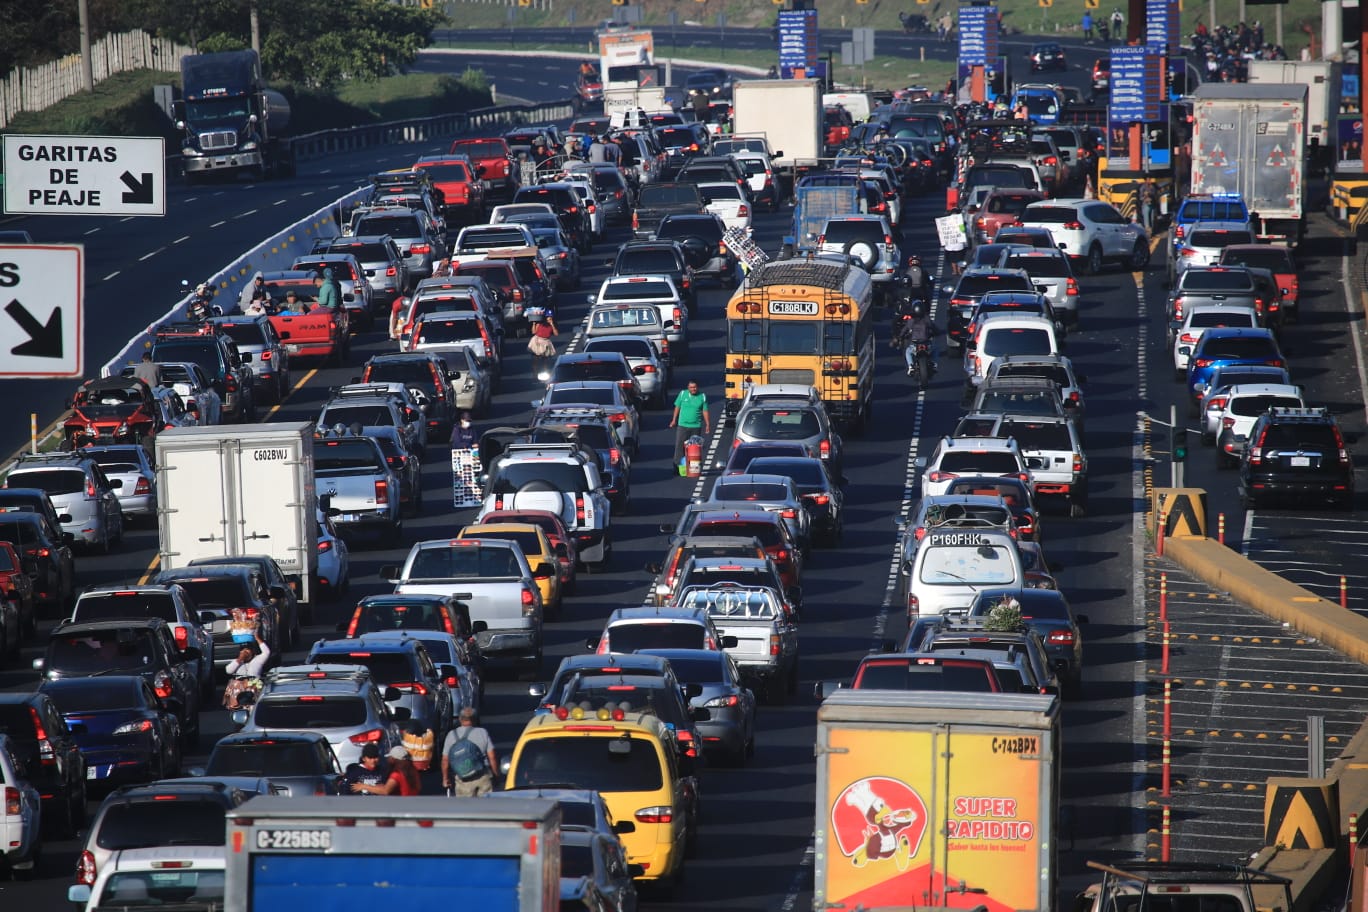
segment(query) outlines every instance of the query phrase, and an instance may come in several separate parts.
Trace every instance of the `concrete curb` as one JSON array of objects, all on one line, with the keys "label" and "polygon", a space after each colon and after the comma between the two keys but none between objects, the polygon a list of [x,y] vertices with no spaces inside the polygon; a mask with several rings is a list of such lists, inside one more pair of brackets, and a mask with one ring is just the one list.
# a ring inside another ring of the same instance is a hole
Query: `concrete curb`
[{"label": "concrete curb", "polygon": [[1214,587],[1230,593],[1231,597],[1254,610],[1315,638],[1359,663],[1368,664],[1368,620],[1285,580],[1214,540],[1190,538],[1170,538],[1165,541],[1165,555]]},{"label": "concrete curb", "polygon": [[[420,51],[420,56],[428,54],[485,54],[491,56],[522,57],[534,56],[560,59],[598,61],[599,57],[593,54],[575,52],[536,50],[495,50],[484,48],[426,48]],[[745,75],[764,76],[768,73],[766,69],[744,65],[729,65],[722,62],[673,57],[658,57],[659,62],[667,60],[673,65],[721,69]]]}]

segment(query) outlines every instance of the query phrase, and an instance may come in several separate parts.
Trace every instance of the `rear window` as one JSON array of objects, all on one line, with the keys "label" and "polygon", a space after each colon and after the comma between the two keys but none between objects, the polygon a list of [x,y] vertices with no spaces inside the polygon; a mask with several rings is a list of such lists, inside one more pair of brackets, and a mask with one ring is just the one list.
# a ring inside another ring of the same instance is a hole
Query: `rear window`
[{"label": "rear window", "polygon": [[52,469],[17,472],[10,475],[7,484],[17,487],[37,488],[43,490],[50,496],[74,494],[84,490],[86,478],[83,471],[76,469]]},{"label": "rear window", "polygon": [[401,653],[383,652],[368,652],[364,649],[353,651],[324,651],[316,653],[312,661],[321,663],[364,666],[370,670],[372,680],[380,686],[396,682],[411,682],[415,680],[414,663],[409,655]]},{"label": "rear window", "polygon": [[[624,363],[614,360],[591,361],[557,362],[552,379],[553,383],[572,381],[609,380],[615,381],[628,379],[630,375]],[[567,397],[557,398],[556,402],[571,402],[598,401],[598,400]],[[574,391],[578,394],[583,391]]]},{"label": "rear window", "polygon": [[[618,307],[596,308],[591,312],[591,327],[599,329],[621,328],[660,327],[659,312],[655,306],[637,307]],[[603,296],[604,301],[628,298],[635,299],[670,294],[661,283],[646,282],[639,285],[626,286],[614,285],[607,288]],[[657,292],[650,292],[650,288],[663,289]]]},{"label": "rear window", "polygon": [[1047,330],[1040,328],[1032,328],[1002,327],[989,329],[984,332],[981,345],[984,354],[989,356],[1016,355],[1040,355],[1053,353],[1054,349],[1050,334]]},{"label": "rear window", "polygon": [[1228,311],[1201,311],[1191,314],[1187,324],[1189,327],[1206,328],[1233,327],[1252,327],[1257,326],[1254,312],[1233,308]]},{"label": "rear window", "polygon": [[1271,395],[1237,397],[1229,405],[1230,412],[1243,417],[1256,417],[1263,414],[1271,408],[1297,408],[1302,407],[1303,403],[1294,397]]},{"label": "rear window", "polygon": [[116,872],[109,877],[99,899],[99,909],[109,909],[166,905],[184,908],[189,904],[194,908],[221,908],[225,893],[225,874],[221,871],[205,869],[197,871],[192,870],[143,872]]},{"label": "rear window", "polygon": [[1027,364],[1014,365],[1007,363],[997,363],[996,376],[1002,378],[1039,378],[1048,379],[1060,387],[1071,385],[1067,370],[1061,365]]},{"label": "rear window", "polygon": [[717,683],[723,681],[725,676],[722,669],[723,653],[709,651],[689,656],[669,655],[670,665],[679,681],[685,683]]},{"label": "rear window", "polygon": [[430,174],[435,181],[446,182],[468,182],[472,180],[469,170],[463,162],[456,162],[443,164],[419,162],[418,167]]},{"label": "rear window", "polygon": [[1183,203],[1179,211],[1178,220],[1182,222],[1205,221],[1246,221],[1249,214],[1242,202],[1224,202],[1197,200],[1188,200]]},{"label": "rear window", "polygon": [[[356,424],[367,427],[394,426],[394,416],[390,408],[382,405],[348,405],[329,407],[323,411],[318,423],[320,427],[333,427],[339,424],[348,428]],[[463,336],[460,338],[470,338],[470,336]]]},{"label": "rear window", "polygon": [[[657,237],[665,239],[676,238],[698,237],[705,241],[718,242],[722,237],[722,225],[714,218],[667,218],[661,225],[657,232]],[[726,176],[721,176],[719,180],[726,180]]]},{"label": "rear window", "polygon": [[1067,425],[1060,422],[1036,422],[1004,421],[998,430],[998,436],[1015,438],[1020,450],[1048,450],[1071,451],[1073,446]]},{"label": "rear window", "polygon": [[482,531],[477,528],[466,530],[461,537],[485,540],[507,541],[515,543],[520,547],[524,555],[538,555],[541,551],[541,545],[538,535],[533,532],[495,531]]},{"label": "rear window", "polygon": [[[256,321],[250,322],[226,322],[217,324],[218,330],[239,345],[262,345],[265,341],[262,328]],[[162,366],[162,377],[167,376],[167,366]]]},{"label": "rear window", "polygon": [[96,843],[100,848],[112,851],[163,846],[221,846],[225,844],[224,806],[221,802],[198,800],[178,796],[173,800],[144,800],[112,803],[107,806],[97,832]]},{"label": "rear window", "polygon": [[370,441],[365,439],[328,441],[315,448],[314,464],[316,473],[327,472],[347,473],[360,469],[374,469],[378,464],[379,456]]},{"label": "rear window", "polygon": [[695,138],[691,130],[684,128],[664,128],[657,131],[657,137],[663,146],[674,147],[689,145],[695,143]]},{"label": "rear window", "polygon": [[[318,775],[328,771],[320,768],[318,749],[310,742],[290,740],[271,741],[263,740],[255,742],[220,744],[213,750],[206,768],[206,776],[307,776]],[[325,703],[307,703],[298,705],[316,707],[320,713],[324,704],[334,711],[344,711],[348,703],[361,708],[361,700],[332,700]],[[258,715],[272,702],[268,701],[259,707]],[[360,724],[365,718],[361,715],[354,724]]]},{"label": "rear window", "polygon": [[1009,256],[1003,265],[1007,268],[1016,268],[1024,270],[1032,277],[1065,278],[1072,274],[1066,258],[1062,256],[1040,255]]},{"label": "rear window", "polygon": [[[293,695],[259,701],[253,716],[254,725],[265,729],[308,730],[357,727],[365,723],[368,717],[367,706],[363,700],[355,697],[338,697],[304,700]],[[308,772],[313,773],[318,768],[311,760]],[[269,771],[263,770],[257,775],[272,775]],[[263,769],[258,764],[255,769]]]},{"label": "rear window", "polygon": [[157,654],[152,641],[151,631],[109,628],[70,635],[57,634],[50,640],[45,668],[65,675],[80,676],[117,670],[135,673],[149,666]]},{"label": "rear window", "polygon": [[1022,221],[1027,222],[1046,224],[1060,224],[1077,221],[1078,213],[1076,209],[1070,207],[1048,206],[1035,206],[1026,208],[1021,217]]},{"label": "rear window", "polygon": [[784,485],[756,483],[725,483],[720,480],[713,490],[712,500],[720,500],[781,501],[787,499],[788,493]]},{"label": "rear window", "polygon": [[474,263],[472,264],[462,264],[457,267],[457,272],[461,275],[478,276],[491,286],[497,289],[504,290],[510,288],[515,284],[511,268],[506,263]]},{"label": "rear window", "polygon": [[987,390],[982,395],[974,410],[978,411],[1004,414],[1021,413],[1034,415],[1055,414],[1058,410],[1058,395],[1044,390],[1032,391]]},{"label": "rear window", "polygon": [[[514,777],[515,788],[542,785],[564,785],[595,790],[604,793],[657,791],[663,786],[662,762],[655,742],[644,738],[586,737],[577,734],[573,736],[529,739],[522,744]],[[225,829],[220,821],[219,830]]]},{"label": "rear window", "polygon": [[481,250],[506,247],[520,247],[526,245],[526,240],[521,230],[502,228],[491,228],[466,232],[461,238],[459,244],[461,250]]},{"label": "rear window", "polygon": [[0,519],[0,541],[4,541],[16,546],[28,546],[38,543],[39,537],[36,517],[34,521],[25,521],[17,519],[8,520]]},{"label": "rear window", "polygon": [[1034,287],[1028,278],[1016,275],[982,274],[970,274],[962,276],[955,290],[954,297],[979,297],[991,291],[1027,291],[1034,292]]},{"label": "rear window", "polygon": [[[440,319],[436,320],[423,320],[416,326],[417,344],[433,344],[450,343],[481,338],[481,328],[478,320],[472,319],[457,320],[451,319]],[[327,413],[330,417],[333,412],[340,410],[330,409]],[[381,422],[370,421],[365,424],[376,424]],[[388,410],[379,410],[388,416]],[[392,421],[386,420],[382,423],[388,425]]]},{"label": "rear window", "polygon": [[514,203],[546,203],[551,205],[558,211],[564,211],[576,206],[577,199],[573,191],[565,188],[552,189],[542,188],[522,188],[517,193],[514,199]]},{"label": "rear window", "polygon": [[777,546],[783,543],[782,534],[775,524],[743,521],[717,521],[696,525],[689,533],[690,537],[700,538],[707,537],[754,537],[766,548]]},{"label": "rear window", "polygon": [[1039,196],[1017,195],[998,195],[990,198],[985,207],[986,211],[990,213],[1003,213],[1015,215],[1019,215],[1030,203],[1038,201]]},{"label": "rear window", "polygon": [[994,689],[991,674],[983,666],[955,663],[921,664],[909,661],[880,661],[866,663],[860,667],[853,686],[859,689],[879,689],[925,691],[990,692]]},{"label": "rear window", "polygon": [[1275,274],[1296,272],[1287,250],[1266,247],[1262,249],[1248,249],[1235,251],[1225,250],[1221,261],[1222,265],[1236,265],[1266,269]]},{"label": "rear window", "polygon": [[1264,447],[1308,450],[1326,452],[1335,452],[1339,447],[1333,428],[1330,424],[1304,422],[1270,422],[1261,443]]},{"label": "rear window", "polygon": [[115,594],[84,595],[78,600],[73,616],[79,622],[114,618],[158,618],[175,623],[177,618],[173,597],[169,593],[137,592],[125,595]]},{"label": "rear window", "polygon": [[1249,274],[1242,271],[1212,270],[1187,270],[1182,278],[1180,287],[1185,291],[1253,292],[1253,284]]},{"label": "rear window", "polygon": [[250,596],[246,591],[244,578],[233,576],[227,576],[200,580],[184,579],[176,580],[194,599],[197,607],[204,609],[238,607],[253,603]]},{"label": "rear window", "polygon": [[833,220],[826,223],[823,232],[824,244],[845,244],[856,241],[864,241],[876,244],[882,243],[884,238],[884,230],[881,223],[870,220]]},{"label": "rear window", "polygon": [[1019,471],[1017,459],[1013,453],[1001,451],[985,451],[981,452],[963,451],[952,451],[944,454],[939,465],[940,471],[961,475],[974,474],[1013,474]]},{"label": "rear window", "polygon": [[667,249],[638,249],[626,248],[620,254],[614,271],[618,274],[648,274],[669,273],[677,271],[680,267],[674,251]]},{"label": "rear window", "polygon": [[389,262],[391,256],[390,249],[385,245],[378,243],[350,243],[338,251],[348,253],[355,257],[359,263]]},{"label": "rear window", "polygon": [[[43,689],[50,696],[63,714],[142,707],[141,680],[115,682],[106,678],[64,681],[58,686]],[[3,720],[0,720],[0,731],[3,727]]]},{"label": "rear window", "polygon": [[401,216],[387,215],[385,216],[364,216],[358,221],[355,233],[366,235],[389,235],[396,238],[418,237],[422,230],[417,218],[413,216]]},{"label": "rear window", "polygon": [[425,382],[429,384],[433,383],[432,366],[424,357],[405,360],[392,360],[376,362],[371,365],[364,382],[400,382],[412,384]]},{"label": "rear window", "polygon": [[1198,230],[1192,232],[1186,240],[1187,245],[1194,247],[1221,249],[1229,245],[1253,243],[1253,236],[1249,231],[1223,230]]},{"label": "rear window", "polygon": [[401,629],[417,629],[446,630],[445,623],[438,606],[421,602],[412,604],[391,604],[369,605],[361,607],[361,616],[355,632],[358,636],[365,633]]},{"label": "rear window", "polygon": [[355,276],[350,262],[344,260],[340,261],[326,261],[298,262],[294,268],[318,271],[318,270],[331,269],[338,280],[345,281],[355,280]]},{"label": "rear window", "polygon": [[494,157],[503,158],[507,156],[508,150],[503,142],[478,141],[470,142],[457,141],[453,145],[453,152],[466,155],[473,159]]},{"label": "rear window", "polygon": [[920,584],[956,586],[998,586],[1017,582],[1017,571],[1008,549],[1015,545],[956,545],[952,546],[932,544],[921,549],[921,566],[918,578]]},{"label": "rear window", "polygon": [[708,184],[702,188],[704,195],[711,200],[727,199],[734,200],[744,199],[740,185],[727,183]]},{"label": "rear window", "polygon": [[603,351],[620,353],[627,357],[647,358],[651,355],[650,347],[651,343],[643,339],[633,339],[587,340],[583,351]]},{"label": "rear window", "polygon": [[[423,548],[417,553],[407,574],[408,578],[425,579],[463,579],[520,577],[522,573],[516,556],[510,548],[494,546],[456,546]],[[494,485],[496,492],[502,490],[503,485],[497,481]]]},{"label": "rear window", "polygon": [[1193,357],[1204,358],[1214,358],[1238,360],[1274,359],[1278,357],[1276,346],[1267,337],[1229,337],[1205,335],[1199,345],[1200,351]]},{"label": "rear window", "polygon": [[558,404],[579,403],[605,405],[613,405],[617,403],[617,397],[613,388],[607,387],[575,387],[554,389],[550,391],[546,400],[546,404]]},{"label": "rear window", "polygon": [[740,430],[747,436],[773,440],[799,440],[814,436],[821,432],[821,425],[817,417],[809,410],[801,409],[772,410],[768,409],[756,409],[748,412]]},{"label": "rear window", "polygon": [[612,625],[608,631],[611,648],[614,652],[628,653],[643,649],[706,649],[705,637],[707,629],[695,623],[643,622],[628,622]]}]

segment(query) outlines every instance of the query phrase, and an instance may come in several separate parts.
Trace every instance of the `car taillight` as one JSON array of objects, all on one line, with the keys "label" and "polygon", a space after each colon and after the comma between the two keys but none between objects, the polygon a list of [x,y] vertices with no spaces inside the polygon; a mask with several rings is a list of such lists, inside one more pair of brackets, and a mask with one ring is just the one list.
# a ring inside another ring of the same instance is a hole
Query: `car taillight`
[{"label": "car taillight", "polygon": [[1192,366],[1198,368],[1204,368],[1208,367],[1213,363],[1212,359],[1203,358],[1193,360]]},{"label": "car taillight", "polygon": [[639,220],[637,212],[633,212],[632,217],[632,229],[639,229]]},{"label": "car taillight", "polygon": [[80,855],[76,869],[76,878],[78,883],[93,887],[96,880],[97,871],[94,856],[89,850],[85,850]]},{"label": "car taillight", "polygon": [[829,439],[824,439],[820,441],[818,449],[820,458],[825,459],[829,459],[831,454],[831,445]]},{"label": "car taillight", "polygon": [[781,653],[781,639],[779,635],[775,634],[771,634],[769,640],[769,655],[774,656],[779,656]]},{"label": "car taillight", "polygon": [[389,501],[389,484],[388,480],[378,480],[374,482],[374,491],[375,501],[377,505],[387,505]]},{"label": "car taillight", "polygon": [[1079,293],[1079,289],[1077,281],[1075,278],[1069,277],[1066,282],[1066,294],[1069,296],[1077,296]]},{"label": "car taillight", "polygon": [[893,239],[891,235],[885,234],[883,242],[885,246],[892,245]]},{"label": "car taillight", "polygon": [[347,637],[355,637],[361,615],[361,609],[359,606],[354,612],[347,628]]},{"label": "car taillight", "polygon": [[584,497],[582,494],[577,494],[575,499],[576,517],[577,522],[582,523],[586,518],[586,511]]},{"label": "car taillight", "polygon": [[682,323],[683,315],[680,307],[674,307],[672,311],[672,319],[676,326],[678,326]]},{"label": "car taillight", "polygon": [[1219,410],[1224,408],[1228,400],[1227,397],[1215,397],[1208,401],[1207,410]]},{"label": "car taillight", "polygon": [[384,729],[376,728],[350,736],[349,741],[354,744],[360,745],[364,745],[368,743],[378,743],[383,737],[385,733]]},{"label": "car taillight", "polygon": [[397,266],[389,266],[386,270],[386,277],[393,277],[397,275]]},{"label": "car taillight", "polygon": [[236,393],[238,386],[236,375],[229,373],[225,379],[225,384],[227,391]]},{"label": "car taillight", "polygon": [[431,246],[427,244],[412,245],[409,251],[413,254],[427,254],[431,252]]},{"label": "car taillight", "polygon": [[710,708],[725,708],[738,706],[740,702],[740,698],[734,694],[712,698],[705,702],[704,706]]},{"label": "car taillight", "polygon": [[604,655],[610,653],[610,632],[605,631],[600,640],[595,654]]},{"label": "car taillight", "polygon": [[1235,426],[1236,422],[1235,418],[1231,417],[1222,417],[1222,426],[1226,428],[1232,428]]},{"label": "car taillight", "polygon": [[744,205],[739,206],[737,212],[737,216],[743,218],[749,216],[750,212],[748,206]]},{"label": "car taillight", "polygon": [[328,540],[319,540],[317,544],[317,553],[325,553],[332,550],[333,546],[332,542]]},{"label": "car taillight", "polygon": [[273,353],[270,351],[263,351],[260,355],[260,360],[264,362],[272,360]]},{"label": "car taillight", "polygon": [[919,597],[909,591],[907,595],[907,612],[909,616],[920,614],[919,607]]},{"label": "car taillight", "polygon": [[1081,222],[1074,220],[1076,221],[1069,221],[1062,224],[1061,227],[1066,230],[1083,230],[1084,226]]},{"label": "car taillight", "polygon": [[4,790],[4,804],[6,816],[18,816],[21,812],[21,796],[20,791],[16,788],[7,786]]},{"label": "car taillight", "polygon": [[184,651],[189,645],[189,637],[187,629],[183,625],[178,625],[173,628],[173,633],[177,648]]},{"label": "car taillight", "polygon": [[610,447],[610,463],[613,465],[618,465],[621,457],[621,450],[617,447]]},{"label": "car taillight", "polygon": [[35,734],[35,738],[38,744],[41,764],[45,766],[55,765],[56,761],[54,750],[36,709],[30,705],[30,714]]},{"label": "car taillight", "polygon": [[1194,343],[1198,341],[1200,337],[1185,332],[1179,337],[1179,342]]},{"label": "car taillight", "polygon": [[1185,236],[1185,231],[1184,226],[1180,225],[1175,228],[1175,240],[1180,240]]},{"label": "car taillight", "polygon": [[158,672],[153,681],[155,695],[161,699],[168,699],[173,693],[172,679],[170,675],[167,671],[163,670]]},{"label": "car taillight", "polygon": [[986,228],[986,218],[981,216],[975,219],[976,226],[980,228]]},{"label": "car taillight", "polygon": [[830,497],[825,494],[809,494],[804,496],[820,506],[824,506],[830,503]]},{"label": "car taillight", "polygon": [[927,477],[930,482],[937,483],[952,480],[958,477],[957,473],[946,472],[944,471],[936,470],[929,473]]},{"label": "car taillight", "polygon": [[1073,473],[1077,474],[1081,472],[1083,467],[1082,458],[1080,455],[1075,454],[1072,459],[1072,469]]},{"label": "car taillight", "polygon": [[645,823],[660,824],[667,824],[673,821],[673,808],[668,806],[654,806],[637,810],[634,815],[637,821]]},{"label": "car taillight", "polygon": [[97,493],[95,484],[93,479],[86,479],[85,492],[86,497],[95,497]]},{"label": "car taillight", "polygon": [[401,682],[388,685],[402,692],[425,696],[429,693],[426,684],[419,682]]},{"label": "car taillight", "polygon": [[1047,635],[1046,642],[1051,645],[1072,646],[1075,641],[1074,633],[1069,629],[1053,630]]},{"label": "car taillight", "polygon": [[532,591],[528,587],[524,585],[520,593],[521,604],[524,614],[530,613],[535,606],[535,597]]},{"label": "car taillight", "polygon": [[512,291],[512,299],[516,302],[520,302],[524,300],[524,296],[522,290],[519,288],[514,288]]},{"label": "car taillight", "polygon": [[1184,246],[1179,248],[1177,255],[1181,257],[1188,257],[1195,254],[1196,250],[1192,248]]},{"label": "car taillight", "polygon": [[134,494],[137,495],[143,495],[150,494],[150,482],[144,477],[140,477],[135,485]]}]

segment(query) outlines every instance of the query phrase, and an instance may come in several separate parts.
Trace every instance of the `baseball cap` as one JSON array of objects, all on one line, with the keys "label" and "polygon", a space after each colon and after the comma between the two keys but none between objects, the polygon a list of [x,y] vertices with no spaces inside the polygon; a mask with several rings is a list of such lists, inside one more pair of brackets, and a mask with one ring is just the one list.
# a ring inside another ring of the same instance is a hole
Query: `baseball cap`
[{"label": "baseball cap", "polygon": [[391,748],[387,755],[391,759],[399,760],[402,759],[409,759],[410,756],[408,751],[403,746],[396,746]]}]

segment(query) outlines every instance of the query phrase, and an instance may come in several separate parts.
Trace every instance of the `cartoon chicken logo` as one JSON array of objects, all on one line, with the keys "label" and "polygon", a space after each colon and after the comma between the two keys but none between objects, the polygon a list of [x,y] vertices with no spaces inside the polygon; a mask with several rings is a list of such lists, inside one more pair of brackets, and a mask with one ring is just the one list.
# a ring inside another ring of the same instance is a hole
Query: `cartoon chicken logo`
[{"label": "cartoon chicken logo", "polygon": [[912,788],[900,780],[884,777],[869,777],[854,782],[839,795],[832,808],[832,827],[836,841],[842,852],[857,867],[864,867],[870,862],[892,858],[899,871],[905,871],[917,853],[925,831],[927,814],[924,802]]}]

